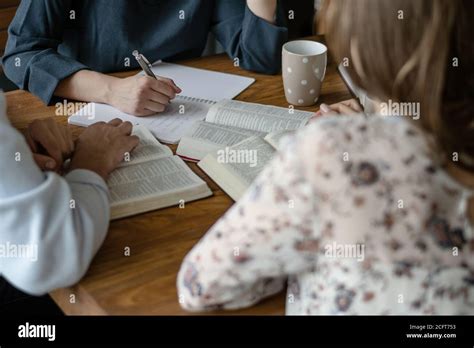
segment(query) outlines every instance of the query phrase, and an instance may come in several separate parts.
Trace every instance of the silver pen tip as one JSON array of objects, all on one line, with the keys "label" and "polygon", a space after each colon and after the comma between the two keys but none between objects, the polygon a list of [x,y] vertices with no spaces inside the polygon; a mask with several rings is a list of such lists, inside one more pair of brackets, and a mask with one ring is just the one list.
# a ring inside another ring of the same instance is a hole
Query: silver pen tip
[{"label": "silver pen tip", "polygon": [[132,53],[133,56],[137,58],[139,57],[139,52],[136,50],[135,49]]}]

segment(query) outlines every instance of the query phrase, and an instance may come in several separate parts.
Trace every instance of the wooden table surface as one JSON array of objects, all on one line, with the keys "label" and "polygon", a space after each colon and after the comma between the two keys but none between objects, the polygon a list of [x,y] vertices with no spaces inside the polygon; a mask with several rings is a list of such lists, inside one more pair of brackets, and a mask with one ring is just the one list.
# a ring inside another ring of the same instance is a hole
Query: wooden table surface
[{"label": "wooden table surface", "polygon": [[[180,308],[177,297],[176,278],[181,262],[186,254],[205,233],[229,208],[234,202],[194,164],[190,163],[191,168],[208,183],[214,193],[213,197],[186,204],[184,209],[172,207],[112,222],[106,239],[92,263],[85,277],[75,286],[54,291],[50,295],[67,315],[178,315],[189,314]],[[212,56],[180,62],[184,65],[245,76],[254,77],[257,81],[235,99],[244,101],[288,107],[284,95],[281,75],[267,76],[244,71],[233,66],[233,62],[225,55]],[[67,118],[63,116],[55,116],[55,106],[47,107],[39,99],[24,91],[7,92],[9,118],[15,127],[23,131],[33,119],[40,118],[55,117],[59,123],[67,124]],[[334,61],[330,60],[318,105],[323,102],[329,104],[348,99],[352,96],[339,76]],[[284,315],[285,296],[283,292],[251,308],[235,311],[219,312],[210,312],[213,314]],[[75,135],[80,134],[81,128],[69,125]],[[124,256],[125,247],[130,247],[130,256]],[[117,74],[124,77],[137,72],[128,72]],[[318,106],[314,106],[303,110],[316,111]]]}]

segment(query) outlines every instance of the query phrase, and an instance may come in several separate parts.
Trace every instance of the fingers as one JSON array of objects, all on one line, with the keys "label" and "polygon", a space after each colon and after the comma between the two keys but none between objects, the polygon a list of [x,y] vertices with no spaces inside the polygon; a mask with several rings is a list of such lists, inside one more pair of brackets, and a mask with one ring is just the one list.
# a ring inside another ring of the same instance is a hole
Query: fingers
[{"label": "fingers", "polygon": [[25,136],[27,143],[33,153],[37,153],[38,152],[38,148],[36,143],[33,139],[30,133],[30,129],[29,128]]},{"label": "fingers", "polygon": [[181,91],[171,80],[163,78],[157,79],[147,76],[143,76],[134,81],[136,89],[133,92],[129,99],[131,101],[122,108],[118,107],[123,111],[138,116],[149,116],[158,113],[163,112],[170,103],[170,100],[174,99],[178,90]]},{"label": "fingers", "polygon": [[61,164],[64,159],[68,157],[70,153],[69,154],[67,142],[62,129],[52,118],[46,120],[46,124],[47,128],[55,140],[54,146],[58,149],[61,154]]},{"label": "fingers", "polygon": [[108,124],[115,127],[120,125],[120,123],[121,125],[123,121],[121,120],[122,119],[116,118],[112,120],[107,123]]},{"label": "fingers", "polygon": [[67,127],[61,127],[62,130],[66,141],[67,147],[67,157],[65,158],[70,158],[74,152],[75,146],[74,140],[71,132],[69,128]]},{"label": "fingers", "polygon": [[158,112],[150,110],[141,108],[141,109],[135,111],[134,114],[135,116],[140,117],[145,117],[149,116],[154,115]]},{"label": "fingers", "polygon": [[55,160],[57,165],[63,164],[63,159],[62,148],[60,148],[64,146],[62,138],[58,131],[53,130],[50,128],[55,128],[54,126],[50,126],[50,122],[40,121],[34,121],[29,128],[29,133],[33,141],[37,144],[39,144],[43,147],[47,154]]},{"label": "fingers", "polygon": [[321,111],[316,112],[310,119],[309,118],[308,124],[312,123],[317,120],[324,115],[323,114]]},{"label": "fingers", "polygon": [[167,78],[163,77],[158,77],[158,80],[161,80],[167,83],[174,89],[175,93],[181,93],[182,91],[175,83],[172,79]]},{"label": "fingers", "polygon": [[75,145],[71,134],[68,128],[58,124],[51,118],[43,120],[36,120],[29,125],[27,134],[26,135],[26,139],[33,153],[37,153],[41,152],[41,146],[48,156],[54,159],[54,160],[59,167],[65,159],[70,158],[74,150]]},{"label": "fingers", "polygon": [[124,153],[128,152],[130,153],[131,152],[139,145],[140,141],[139,137],[135,136],[127,136],[123,142],[123,147]]},{"label": "fingers", "polygon": [[149,100],[156,103],[164,105],[164,106],[169,105],[170,101],[169,97],[165,95],[160,93],[153,90],[150,90],[145,96],[147,100]]},{"label": "fingers", "polygon": [[33,153],[33,158],[35,162],[42,171],[53,171],[55,170],[57,166],[57,162],[52,158],[48,156],[35,153]]},{"label": "fingers", "polygon": [[159,113],[165,111],[166,107],[167,106],[153,101],[151,100],[147,100],[149,101],[145,101],[143,104],[144,109],[151,111],[154,113]]},{"label": "fingers", "polygon": [[123,161],[124,158],[126,153],[130,153],[139,145],[140,141],[139,137],[135,136],[125,136],[127,137],[122,137],[118,140],[117,155],[119,156],[117,164]]},{"label": "fingers", "polygon": [[351,100],[344,101],[341,103],[349,107],[358,112],[363,112],[363,110],[359,102],[355,99],[349,99]]},{"label": "fingers", "polygon": [[120,134],[124,135],[128,135],[127,136],[131,134],[133,130],[133,125],[130,121],[125,121],[125,122],[118,118],[115,118],[107,123],[107,125],[117,128]]},{"label": "fingers", "polygon": [[127,136],[131,134],[133,130],[133,124],[127,121],[122,123],[117,127],[120,133]]},{"label": "fingers", "polygon": [[131,136],[127,137],[127,142],[126,146],[130,149],[128,150],[131,151],[136,147],[138,146],[140,142],[140,138],[137,136]]},{"label": "fingers", "polygon": [[333,112],[333,110],[326,104],[322,103],[320,106],[320,110],[321,114],[327,114]]},{"label": "fingers", "polygon": [[340,114],[349,115],[363,112],[361,107],[357,100],[352,99],[341,102],[333,104],[329,106],[324,103],[320,105],[320,112],[322,115],[335,114]]},{"label": "fingers", "polygon": [[333,105],[331,105],[331,109],[335,111],[340,114],[348,115],[352,114],[357,113],[357,111],[351,108],[351,107],[341,103]]},{"label": "fingers", "polygon": [[155,79],[151,77],[147,76],[140,78],[141,89],[142,88],[146,93],[149,89],[150,90],[157,92],[164,95],[165,96],[169,99],[174,99],[176,94],[175,90],[174,89],[171,84],[166,81]]}]

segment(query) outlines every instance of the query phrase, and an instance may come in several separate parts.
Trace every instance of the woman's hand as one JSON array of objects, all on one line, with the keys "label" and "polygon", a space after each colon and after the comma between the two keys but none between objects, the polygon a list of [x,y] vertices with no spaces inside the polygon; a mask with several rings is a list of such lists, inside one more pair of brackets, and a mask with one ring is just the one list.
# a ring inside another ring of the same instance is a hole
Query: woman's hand
[{"label": "woman's hand", "polygon": [[122,111],[129,114],[139,116],[147,116],[164,111],[166,107],[169,103],[181,90],[172,80],[161,77],[157,79],[147,76],[134,76],[126,78],[119,78],[88,70],[82,70],[61,81],[55,91],[56,96],[70,99],[109,104]]},{"label": "woman's hand", "polygon": [[30,148],[33,153],[33,157],[37,165],[44,171],[53,171],[60,172],[62,168],[63,164],[66,159],[70,158],[74,150],[74,142],[71,134],[68,128],[55,122],[52,118],[41,120],[35,120],[29,125],[26,134],[26,139]]},{"label": "woman's hand", "polygon": [[324,103],[320,105],[320,110],[316,113],[315,117],[330,115],[331,114],[350,115],[363,113],[363,109],[359,103],[356,99],[351,99],[339,103],[333,104],[329,106]]},{"label": "woman's hand", "polygon": [[181,89],[171,80],[166,78],[160,77],[157,79],[147,76],[133,76],[127,78],[110,80],[107,97],[107,103],[126,113],[137,116],[147,116],[164,111],[171,100],[175,98],[176,94],[181,93]]}]

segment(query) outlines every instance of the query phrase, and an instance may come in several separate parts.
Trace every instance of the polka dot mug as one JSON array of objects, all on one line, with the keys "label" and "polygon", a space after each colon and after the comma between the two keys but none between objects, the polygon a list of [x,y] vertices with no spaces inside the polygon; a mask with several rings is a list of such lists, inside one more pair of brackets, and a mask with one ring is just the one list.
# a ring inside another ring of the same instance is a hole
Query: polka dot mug
[{"label": "polka dot mug", "polygon": [[286,99],[291,104],[297,106],[310,106],[315,104],[319,97],[322,83],[324,79],[327,65],[327,47],[320,43],[314,41],[304,40],[297,40],[286,43],[283,47],[282,52],[282,73]]}]

